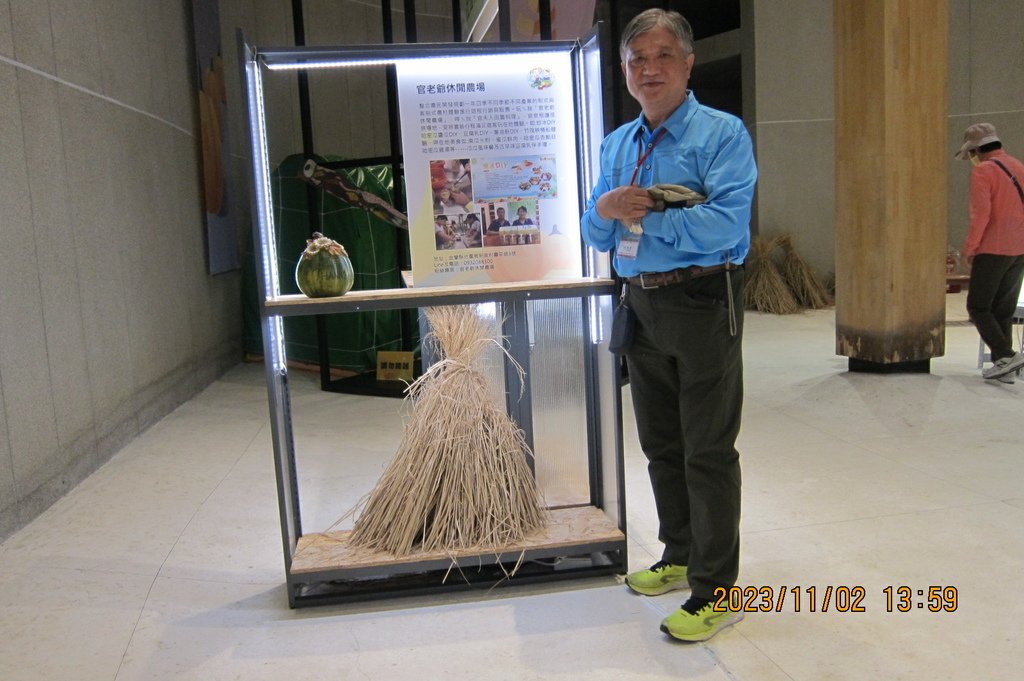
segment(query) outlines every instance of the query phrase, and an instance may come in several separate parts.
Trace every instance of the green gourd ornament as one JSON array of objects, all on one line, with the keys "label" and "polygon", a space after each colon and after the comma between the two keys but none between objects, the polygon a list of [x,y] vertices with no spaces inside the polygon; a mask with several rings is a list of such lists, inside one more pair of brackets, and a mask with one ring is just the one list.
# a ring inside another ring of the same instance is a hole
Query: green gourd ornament
[{"label": "green gourd ornament", "polygon": [[299,290],[308,297],[315,298],[342,296],[352,288],[354,281],[354,268],[343,245],[315,231],[312,239],[307,240],[307,246],[301,255],[296,267],[295,277]]}]

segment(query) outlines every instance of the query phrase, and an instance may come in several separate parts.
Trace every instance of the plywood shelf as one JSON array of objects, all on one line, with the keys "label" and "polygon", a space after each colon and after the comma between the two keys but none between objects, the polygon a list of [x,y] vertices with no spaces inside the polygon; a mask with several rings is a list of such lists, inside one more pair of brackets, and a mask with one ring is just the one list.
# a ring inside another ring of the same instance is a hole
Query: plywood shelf
[{"label": "plywood shelf", "polygon": [[350,531],[307,534],[300,538],[293,557],[290,572],[293,577],[304,575],[331,572],[340,577],[378,573],[383,570],[392,573],[401,572],[403,568],[428,569],[443,568],[455,563],[462,565],[515,561],[524,553],[530,557],[572,555],[577,548],[590,553],[598,546],[611,546],[625,542],[625,536],[603,511],[593,506],[579,506],[551,510],[548,525],[532,534],[520,543],[456,551],[451,553],[416,551],[400,557],[384,552],[349,546]]},{"label": "plywood shelf", "polygon": [[462,304],[497,301],[564,298],[594,295],[611,295],[614,291],[614,280],[606,278],[583,277],[584,278],[459,285],[455,286],[402,288],[353,291],[343,296],[324,298],[309,298],[303,295],[284,295],[266,299],[264,303],[265,314],[275,316],[296,316],[374,310],[411,308],[435,305]]}]

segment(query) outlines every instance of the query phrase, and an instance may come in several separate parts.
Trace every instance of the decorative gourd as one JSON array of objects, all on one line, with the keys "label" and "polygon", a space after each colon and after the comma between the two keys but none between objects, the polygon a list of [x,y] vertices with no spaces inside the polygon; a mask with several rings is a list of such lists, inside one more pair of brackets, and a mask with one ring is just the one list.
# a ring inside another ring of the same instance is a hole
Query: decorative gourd
[{"label": "decorative gourd", "polygon": [[354,270],[347,253],[342,245],[318,232],[314,232],[312,239],[307,240],[307,246],[301,255],[297,264],[295,274],[296,282],[301,292],[307,296],[313,298],[342,296],[352,288],[354,281]]}]

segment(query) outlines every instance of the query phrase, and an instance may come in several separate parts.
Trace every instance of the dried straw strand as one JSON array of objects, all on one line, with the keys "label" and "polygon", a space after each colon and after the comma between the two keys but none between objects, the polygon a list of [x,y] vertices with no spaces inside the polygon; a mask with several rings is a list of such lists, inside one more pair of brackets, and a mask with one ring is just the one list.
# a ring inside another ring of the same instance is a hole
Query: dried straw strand
[{"label": "dried straw strand", "polygon": [[399,557],[418,547],[428,552],[510,545],[545,523],[548,517],[527,459],[532,456],[521,430],[493,400],[479,362],[482,349],[495,341],[495,333],[468,306],[429,307],[425,312],[440,359],[409,387],[407,397],[413,406],[397,454],[369,496],[350,536],[349,544],[387,551]]},{"label": "dried straw strand", "polygon": [[778,244],[777,237],[771,240],[758,236],[752,240],[750,254],[749,276],[746,280],[744,291],[747,309],[776,314],[791,314],[797,312],[800,308],[772,255]]},{"label": "dried straw strand", "polygon": [[817,276],[812,268],[796,251],[790,236],[784,235],[777,238],[784,254],[782,268],[783,276],[798,303],[803,307],[811,309],[821,309],[831,305],[831,299],[825,286]]}]

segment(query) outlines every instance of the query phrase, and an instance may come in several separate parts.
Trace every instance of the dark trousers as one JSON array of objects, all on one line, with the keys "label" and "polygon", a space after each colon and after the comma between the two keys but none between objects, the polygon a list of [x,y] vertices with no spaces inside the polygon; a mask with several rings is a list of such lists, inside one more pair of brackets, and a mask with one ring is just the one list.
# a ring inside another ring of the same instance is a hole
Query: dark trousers
[{"label": "dark trousers", "polygon": [[992,362],[1012,355],[1012,319],[1016,309],[1024,276],[1024,255],[1014,256],[987,254],[977,254],[973,259],[966,306],[970,317],[985,344],[990,348]]},{"label": "dark trousers", "polygon": [[737,335],[730,335],[726,274],[721,273],[647,291],[631,284],[627,296],[637,320],[633,345],[625,355],[641,447],[646,456],[659,519],[659,538],[664,544],[663,561],[687,566],[692,596],[713,599],[715,588],[734,586],[738,571],[741,473],[735,442],[740,428],[743,391],[741,342],[743,317],[743,271],[731,272]]}]

